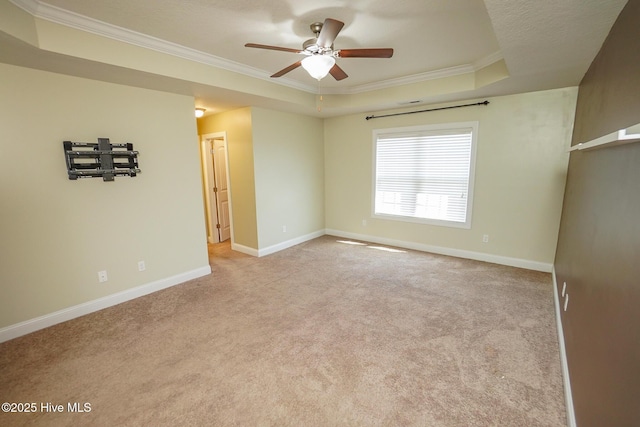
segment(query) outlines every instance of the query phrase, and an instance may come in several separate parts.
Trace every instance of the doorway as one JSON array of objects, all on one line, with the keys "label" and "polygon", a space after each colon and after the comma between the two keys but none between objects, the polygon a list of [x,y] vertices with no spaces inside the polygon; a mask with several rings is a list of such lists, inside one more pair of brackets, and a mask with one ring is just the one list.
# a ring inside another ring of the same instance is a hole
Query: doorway
[{"label": "doorway", "polygon": [[230,195],[230,190],[228,168],[228,158],[226,132],[207,134],[202,136],[203,173],[205,190],[205,206],[207,222],[207,239],[209,243],[218,243],[231,239],[233,242]]}]

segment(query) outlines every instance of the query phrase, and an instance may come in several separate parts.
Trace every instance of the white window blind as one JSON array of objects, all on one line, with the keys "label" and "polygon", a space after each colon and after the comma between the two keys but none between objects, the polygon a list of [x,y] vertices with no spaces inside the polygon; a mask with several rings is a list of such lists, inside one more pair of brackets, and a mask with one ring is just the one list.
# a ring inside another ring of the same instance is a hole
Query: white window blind
[{"label": "white window blind", "polygon": [[375,160],[374,216],[394,217],[431,223],[469,228],[475,147],[474,143],[477,126],[476,122],[470,123],[402,129],[380,130],[374,132]]}]

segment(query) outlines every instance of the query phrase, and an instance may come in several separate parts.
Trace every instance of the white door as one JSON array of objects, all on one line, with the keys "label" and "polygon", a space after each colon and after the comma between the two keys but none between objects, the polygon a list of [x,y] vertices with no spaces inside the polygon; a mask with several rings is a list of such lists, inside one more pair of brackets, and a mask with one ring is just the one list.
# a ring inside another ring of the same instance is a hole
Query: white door
[{"label": "white door", "polygon": [[214,178],[215,182],[214,192],[217,210],[217,225],[219,241],[221,242],[230,238],[229,194],[228,190],[227,167],[226,145],[224,139],[215,139],[213,142],[213,148],[212,152],[213,156]]}]

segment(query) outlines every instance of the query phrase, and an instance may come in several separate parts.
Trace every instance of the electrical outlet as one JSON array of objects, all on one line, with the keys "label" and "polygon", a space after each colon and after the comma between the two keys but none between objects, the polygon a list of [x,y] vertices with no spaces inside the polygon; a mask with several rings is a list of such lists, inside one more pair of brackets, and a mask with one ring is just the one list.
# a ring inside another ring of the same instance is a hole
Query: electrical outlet
[{"label": "electrical outlet", "polygon": [[146,261],[139,261],[138,264],[138,271],[144,271],[146,269],[145,262]]},{"label": "electrical outlet", "polygon": [[285,233],[287,232],[287,228],[286,225],[283,225],[282,228],[282,232]]},{"label": "electrical outlet", "polygon": [[98,272],[98,278],[100,283],[103,283],[107,281],[108,279],[106,270],[103,270]]},{"label": "electrical outlet", "polygon": [[366,219],[362,219],[362,226],[367,226],[367,221]]},{"label": "electrical outlet", "polygon": [[482,242],[484,243],[488,243],[489,241],[489,236],[488,234],[484,234],[482,238]]}]

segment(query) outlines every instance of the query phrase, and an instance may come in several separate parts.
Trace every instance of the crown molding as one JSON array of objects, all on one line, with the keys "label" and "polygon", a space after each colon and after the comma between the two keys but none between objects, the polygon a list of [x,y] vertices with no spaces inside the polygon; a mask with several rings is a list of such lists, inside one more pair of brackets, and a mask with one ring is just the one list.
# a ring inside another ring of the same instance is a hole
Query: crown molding
[{"label": "crown molding", "polygon": [[41,3],[36,0],[8,0],[16,6],[20,8],[34,16],[37,16],[37,10],[40,4]]},{"label": "crown molding", "polygon": [[474,70],[471,65],[462,65],[453,67],[406,76],[351,87],[340,93],[351,94],[355,94],[397,86],[418,83],[425,81],[449,77],[473,72]]},{"label": "crown molding", "polygon": [[[37,18],[140,47],[255,78],[311,93],[318,94],[319,90],[317,86],[309,85],[285,78],[275,80],[271,78],[269,73],[259,69],[151,36],[107,23],[82,15],[36,0],[8,0],[13,4]],[[473,72],[504,58],[499,50],[473,63],[420,73],[408,76],[343,88],[325,88],[322,93],[329,94],[355,94],[426,81],[450,77]]]},{"label": "crown molding", "polygon": [[501,51],[497,51],[484,57],[478,60],[472,64],[474,71],[477,71],[505,58],[504,57]]},{"label": "crown molding", "polygon": [[451,77],[464,74],[477,72],[477,71],[504,58],[500,50],[485,57],[480,59],[472,64],[468,64],[440,69],[398,78],[360,85],[342,89],[338,88],[334,91],[328,91],[329,94],[355,94],[392,87]]},{"label": "crown molding", "polygon": [[[136,46],[233,72],[275,83],[265,71],[232,61],[161,39],[104,22],[35,0],[9,0],[13,4],[29,13],[34,17],[72,28]],[[289,80],[278,82],[287,86],[309,92],[314,93],[316,87]]]}]

